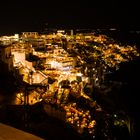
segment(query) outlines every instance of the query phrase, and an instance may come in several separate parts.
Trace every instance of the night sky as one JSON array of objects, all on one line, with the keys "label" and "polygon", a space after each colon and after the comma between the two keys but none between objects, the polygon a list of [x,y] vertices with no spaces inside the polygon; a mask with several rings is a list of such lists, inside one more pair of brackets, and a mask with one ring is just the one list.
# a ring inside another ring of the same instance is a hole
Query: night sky
[{"label": "night sky", "polygon": [[10,0],[8,1],[2,1],[0,5],[0,12],[1,16],[0,25],[0,34],[14,33],[18,32],[27,31],[42,31],[45,27],[56,28],[90,28],[94,29],[99,28],[109,28],[111,27],[131,29],[140,29],[139,14],[139,4],[134,1],[136,0],[124,2],[121,2],[121,0],[94,0],[90,1],[86,0],[67,0],[63,1],[59,0],[55,1],[41,0],[21,0],[23,1],[17,0]]}]

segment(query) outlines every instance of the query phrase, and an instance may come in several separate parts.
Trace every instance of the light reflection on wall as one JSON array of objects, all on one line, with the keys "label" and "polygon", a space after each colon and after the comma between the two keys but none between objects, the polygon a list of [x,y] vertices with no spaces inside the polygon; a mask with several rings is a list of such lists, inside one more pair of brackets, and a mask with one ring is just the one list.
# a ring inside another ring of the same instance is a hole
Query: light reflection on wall
[{"label": "light reflection on wall", "polygon": [[60,63],[56,61],[51,61],[48,63],[52,66],[50,67],[53,68],[63,71],[69,71],[74,67],[72,66],[67,66],[63,67],[62,63]]}]

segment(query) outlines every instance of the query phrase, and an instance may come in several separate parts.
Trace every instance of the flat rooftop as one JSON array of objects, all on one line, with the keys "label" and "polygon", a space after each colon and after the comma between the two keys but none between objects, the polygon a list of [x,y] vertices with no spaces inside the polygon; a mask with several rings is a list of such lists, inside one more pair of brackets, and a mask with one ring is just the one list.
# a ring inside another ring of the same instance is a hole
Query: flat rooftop
[{"label": "flat rooftop", "polygon": [[28,133],[23,131],[7,125],[0,123],[0,140],[45,140],[41,138],[32,134]]}]

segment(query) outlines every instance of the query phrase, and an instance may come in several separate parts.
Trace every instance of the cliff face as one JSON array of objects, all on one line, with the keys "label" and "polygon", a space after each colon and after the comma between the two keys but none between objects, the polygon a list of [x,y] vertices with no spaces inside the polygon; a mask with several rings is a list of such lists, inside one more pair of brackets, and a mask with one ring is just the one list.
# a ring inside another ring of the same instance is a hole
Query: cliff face
[{"label": "cliff face", "polygon": [[1,61],[0,62],[0,77],[4,75],[2,74],[7,74],[8,72],[8,65],[7,65]]}]

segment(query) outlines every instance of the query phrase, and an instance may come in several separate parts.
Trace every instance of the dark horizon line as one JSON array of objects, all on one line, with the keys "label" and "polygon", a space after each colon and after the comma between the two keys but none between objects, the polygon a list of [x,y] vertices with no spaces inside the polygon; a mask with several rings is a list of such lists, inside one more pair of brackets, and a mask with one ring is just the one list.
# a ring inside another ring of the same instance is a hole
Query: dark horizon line
[{"label": "dark horizon line", "polygon": [[31,29],[32,28],[28,29],[18,29],[16,30],[12,29],[12,30],[10,29],[9,31],[7,30],[4,31],[4,30],[0,32],[1,37],[3,35],[12,35],[17,33],[20,34],[23,32],[36,32],[41,33],[45,32],[44,33],[48,31],[46,30],[53,30],[51,31],[56,30],[54,31],[59,30],[67,30],[71,31],[69,30],[79,31],[77,30],[82,31],[90,30],[93,31],[91,30],[100,31],[98,30],[103,31],[108,30],[112,31],[116,30],[117,31],[140,31],[140,28],[124,28],[112,26],[106,27],[93,27],[95,28],[91,27],[93,28],[89,27],[83,27],[77,28],[78,27],[69,28],[71,27],[66,27],[62,26],[64,27],[54,26],[56,27],[49,27],[42,29],[36,29],[38,28],[34,29],[33,28]]}]

